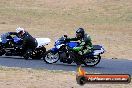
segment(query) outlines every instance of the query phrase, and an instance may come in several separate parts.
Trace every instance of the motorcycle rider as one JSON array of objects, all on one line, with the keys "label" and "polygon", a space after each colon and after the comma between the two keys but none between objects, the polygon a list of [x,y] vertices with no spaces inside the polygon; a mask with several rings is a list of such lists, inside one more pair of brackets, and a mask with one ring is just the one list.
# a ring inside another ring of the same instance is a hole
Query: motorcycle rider
[{"label": "motorcycle rider", "polygon": [[31,36],[28,32],[23,29],[25,28],[18,27],[17,29],[16,27],[16,32],[23,41],[23,43],[21,47],[22,47],[23,51],[23,57],[26,59],[28,59],[33,50],[37,47],[38,44],[36,39]]},{"label": "motorcycle rider", "polygon": [[[78,28],[76,32],[76,37],[75,38],[66,38],[66,41],[78,41],[79,42],[79,46],[73,48],[74,51],[76,51],[79,54],[79,56],[77,56],[78,59],[81,59],[81,57],[80,56],[82,56],[92,51],[93,48],[90,36],[87,33],[86,34],[83,28]],[[67,36],[64,36],[67,37]],[[79,57],[80,57],[80,58]]]}]

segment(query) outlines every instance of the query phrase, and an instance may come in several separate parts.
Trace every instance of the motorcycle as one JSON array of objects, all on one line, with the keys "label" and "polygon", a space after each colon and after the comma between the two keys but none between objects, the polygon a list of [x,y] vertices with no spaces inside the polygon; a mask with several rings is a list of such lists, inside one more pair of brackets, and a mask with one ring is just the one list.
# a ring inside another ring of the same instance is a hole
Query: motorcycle
[{"label": "motorcycle", "polygon": [[76,63],[78,66],[78,60],[76,60],[77,58],[81,56],[81,57],[79,61],[80,63],[85,65],[86,66],[91,66],[91,67],[96,65],[100,62],[101,58],[101,53],[102,55],[105,51],[103,46],[99,45],[93,45],[93,49],[92,52],[91,52],[87,54],[82,56],[80,55],[76,52],[75,52],[73,48],[79,46],[79,42],[68,42],[64,41],[67,39],[63,36],[57,40],[56,41],[54,45],[54,48],[51,49],[47,51],[46,52],[43,58],[45,62],[51,64],[55,63],[59,60],[61,61],[59,62],[70,64],[72,63]]},{"label": "motorcycle", "polygon": [[[23,49],[20,47],[18,46],[21,46],[23,41],[22,39],[14,35],[15,36],[7,35],[9,36],[3,35],[2,35],[0,39],[0,56],[4,55],[7,56],[20,56],[25,58],[26,59],[32,58],[33,59],[41,59],[43,55],[46,51],[45,45],[48,45],[50,43],[50,39],[48,38],[36,38],[37,42],[38,42],[38,46],[33,50],[31,52],[29,56],[28,57],[24,56],[23,55]],[[4,37],[5,36],[7,37]]]}]

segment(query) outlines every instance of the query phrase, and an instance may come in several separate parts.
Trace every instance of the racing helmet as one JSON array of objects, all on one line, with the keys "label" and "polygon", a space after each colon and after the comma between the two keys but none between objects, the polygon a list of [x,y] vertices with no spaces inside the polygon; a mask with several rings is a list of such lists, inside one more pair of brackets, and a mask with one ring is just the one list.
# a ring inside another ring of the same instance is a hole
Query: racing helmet
[{"label": "racing helmet", "polygon": [[25,33],[25,32],[24,28],[19,27],[17,28],[16,29],[16,33],[22,33],[20,32],[24,33]]},{"label": "racing helmet", "polygon": [[76,37],[79,38],[83,38],[83,37],[85,33],[84,29],[82,28],[78,28],[76,32]]}]

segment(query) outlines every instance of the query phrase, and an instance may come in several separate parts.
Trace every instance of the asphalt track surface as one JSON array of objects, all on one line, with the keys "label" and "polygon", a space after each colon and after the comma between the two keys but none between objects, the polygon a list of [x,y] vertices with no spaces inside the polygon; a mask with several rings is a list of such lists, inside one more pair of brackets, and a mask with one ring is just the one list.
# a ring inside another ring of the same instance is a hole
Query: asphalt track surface
[{"label": "asphalt track surface", "polygon": [[[54,64],[47,64],[42,60],[24,60],[23,58],[19,57],[2,57],[4,56],[0,57],[0,66],[13,67],[27,68],[40,69],[56,70],[71,71],[76,72],[77,68],[78,67],[74,64],[69,64],[71,65],[65,64],[58,62]],[[101,73],[105,74],[103,73],[110,74],[130,74],[132,77],[132,60],[122,59],[101,59],[101,61],[97,66],[93,67],[84,67],[86,66],[82,67],[89,73]]]}]

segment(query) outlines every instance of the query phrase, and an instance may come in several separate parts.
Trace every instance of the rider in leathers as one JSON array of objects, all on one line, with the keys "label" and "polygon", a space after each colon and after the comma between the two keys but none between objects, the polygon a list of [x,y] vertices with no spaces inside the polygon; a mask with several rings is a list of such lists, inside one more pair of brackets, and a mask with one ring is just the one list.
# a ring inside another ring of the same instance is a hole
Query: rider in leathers
[{"label": "rider in leathers", "polygon": [[76,37],[74,38],[67,38],[66,41],[78,41],[79,42],[79,46],[73,48],[74,51],[79,52],[77,53],[80,55],[76,57],[78,58],[76,59],[79,59],[77,60],[81,59],[81,57],[80,58],[78,57],[80,56],[83,56],[84,55],[92,51],[93,48],[90,36],[87,34],[85,32],[83,28],[78,28],[80,29],[77,29],[76,33]]},{"label": "rider in leathers", "polygon": [[22,50],[23,48],[24,58],[27,59],[28,59],[30,54],[32,51],[33,50],[37,47],[38,44],[35,38],[34,38],[26,31],[22,28],[21,29],[20,27],[16,29],[16,31],[21,39],[23,39]]}]

